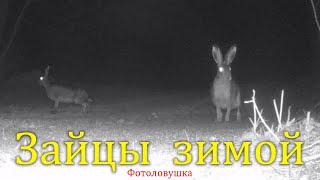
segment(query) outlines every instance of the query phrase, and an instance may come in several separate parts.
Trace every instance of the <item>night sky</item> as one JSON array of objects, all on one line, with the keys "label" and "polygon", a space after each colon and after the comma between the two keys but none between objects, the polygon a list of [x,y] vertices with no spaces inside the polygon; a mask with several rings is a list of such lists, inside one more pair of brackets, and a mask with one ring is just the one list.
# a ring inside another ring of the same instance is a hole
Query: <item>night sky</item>
[{"label": "night sky", "polygon": [[[233,77],[243,84],[251,84],[265,82],[277,82],[289,84],[296,84],[300,82],[310,85],[317,79],[319,63],[319,35],[317,31],[309,1],[275,0],[258,1],[254,0],[241,1],[237,0],[203,0],[199,1],[165,0],[141,0],[137,1],[127,0],[54,0],[56,1],[44,0],[40,1],[32,1],[27,10],[21,26],[6,58],[7,76],[19,72],[25,72],[44,69],[48,64],[53,67],[52,74],[58,79],[73,81],[109,84],[116,83],[128,83],[143,86],[207,87],[213,79],[216,72],[216,66],[211,55],[211,48],[212,44],[219,44],[224,54],[231,45],[236,44],[238,49],[235,61],[232,65]],[[6,33],[10,33],[18,13],[23,6],[24,2],[10,1],[10,13]]]}]

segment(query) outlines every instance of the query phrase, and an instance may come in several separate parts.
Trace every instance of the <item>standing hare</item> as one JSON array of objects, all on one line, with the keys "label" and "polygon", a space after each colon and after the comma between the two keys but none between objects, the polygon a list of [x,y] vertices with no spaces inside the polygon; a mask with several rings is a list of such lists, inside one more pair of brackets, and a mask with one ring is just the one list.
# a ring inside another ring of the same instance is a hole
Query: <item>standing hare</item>
[{"label": "standing hare", "polygon": [[49,65],[45,70],[45,75],[40,77],[40,85],[44,87],[46,91],[48,97],[53,101],[54,101],[54,112],[57,112],[59,105],[60,101],[62,103],[72,103],[82,105],[82,111],[86,113],[90,102],[94,102],[93,101],[88,95],[86,91],[82,89],[74,89],[62,86],[50,84],[49,79],[48,81]]},{"label": "standing hare", "polygon": [[240,108],[240,91],[239,87],[236,83],[232,78],[230,65],[232,62],[234,60],[237,48],[235,45],[230,48],[223,59],[223,57],[219,47],[214,45],[212,48],[212,54],[215,61],[217,65],[217,73],[214,80],[212,87],[211,92],[212,101],[216,108],[217,116],[217,121],[222,121],[222,113],[221,109],[226,109],[225,121],[229,121],[230,113],[232,109],[237,109],[237,121],[241,121]]}]

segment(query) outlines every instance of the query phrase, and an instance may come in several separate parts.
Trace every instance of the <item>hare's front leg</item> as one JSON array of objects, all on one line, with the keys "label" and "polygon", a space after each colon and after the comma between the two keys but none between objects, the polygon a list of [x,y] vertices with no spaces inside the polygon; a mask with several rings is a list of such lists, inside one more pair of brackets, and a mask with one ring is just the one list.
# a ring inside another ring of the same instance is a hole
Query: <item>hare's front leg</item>
[{"label": "hare's front leg", "polygon": [[225,117],[225,121],[228,122],[229,120],[231,109],[230,107],[227,107],[227,109]]},{"label": "hare's front leg", "polygon": [[240,108],[238,106],[237,111],[237,121],[241,121],[241,117]]},{"label": "hare's front leg", "polygon": [[54,108],[55,111],[58,111],[59,105],[59,101],[55,101]]},{"label": "hare's front leg", "polygon": [[87,103],[83,103],[82,106],[82,111],[83,113],[87,113],[88,111],[87,110],[88,104]]},{"label": "hare's front leg", "polygon": [[51,113],[57,113],[58,112],[59,102],[60,101],[54,101],[54,108],[52,111],[51,109]]},{"label": "hare's front leg", "polygon": [[55,101],[54,108],[55,109],[57,110],[59,106],[59,101]]},{"label": "hare's front leg", "polygon": [[220,122],[222,121],[222,113],[221,108],[217,107],[216,106],[217,117],[217,121]]}]

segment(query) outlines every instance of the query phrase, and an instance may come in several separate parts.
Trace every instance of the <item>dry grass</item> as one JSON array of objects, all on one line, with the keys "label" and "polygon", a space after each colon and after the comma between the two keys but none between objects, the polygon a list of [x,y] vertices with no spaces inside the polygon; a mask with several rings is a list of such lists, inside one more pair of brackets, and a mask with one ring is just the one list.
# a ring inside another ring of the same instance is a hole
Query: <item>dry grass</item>
[{"label": "dry grass", "polygon": [[[311,179],[313,180],[320,179],[320,154],[320,142],[317,138],[320,134],[320,123],[315,121],[311,116],[311,112],[310,111],[306,113],[306,117],[301,119],[296,119],[291,117],[291,107],[288,108],[286,121],[282,116],[283,112],[284,91],[281,92],[280,104],[278,105],[276,100],[273,98],[273,103],[277,119],[277,125],[268,125],[267,120],[263,117],[262,112],[259,108],[256,102],[255,95],[255,90],[253,90],[253,94],[252,99],[244,103],[252,103],[254,111],[253,117],[250,117],[249,119],[252,125],[251,132],[243,134],[243,138],[246,139],[249,137],[253,139],[253,143],[257,144],[261,141],[266,140],[274,141],[276,145],[281,140],[288,141],[283,136],[283,132],[286,131],[292,132],[299,131],[301,136],[296,141],[303,141],[304,145],[302,151],[303,152],[304,164],[303,166],[299,166],[291,165],[288,167],[275,164],[271,166],[273,168],[270,170],[265,170],[269,173],[272,173],[276,176],[282,176],[287,179]],[[278,156],[278,161],[280,158]],[[280,149],[280,146],[277,147]]]},{"label": "dry grass", "polygon": [[[95,100],[89,114],[80,113],[81,107],[70,105],[62,106],[63,112],[56,114],[51,114],[50,109],[52,105],[40,88],[34,84],[31,88],[25,85],[30,80],[23,78],[25,88],[19,88],[22,92],[7,91],[6,98],[6,103],[0,104],[0,173],[7,172],[5,168],[12,168],[12,172],[17,172],[12,179],[18,174],[23,177],[25,168],[15,165],[14,160],[15,155],[28,156],[27,154],[22,154],[18,150],[21,143],[27,143],[26,141],[16,142],[15,137],[16,132],[28,130],[35,132],[38,136],[39,143],[37,149],[41,150],[40,143],[45,141],[52,140],[61,142],[68,140],[67,131],[72,130],[76,131],[85,130],[86,134],[84,140],[118,141],[125,140],[130,141],[132,147],[137,147],[138,141],[144,140],[151,141],[150,154],[151,165],[146,167],[133,166],[138,169],[164,170],[181,169],[193,170],[193,179],[215,179],[232,180],[240,178],[265,180],[269,179],[276,180],[288,179],[288,172],[298,174],[295,167],[285,167],[284,171],[277,166],[272,166],[266,171],[265,167],[255,165],[244,167],[237,163],[232,166],[209,166],[197,166],[194,162],[188,166],[181,167],[173,166],[172,158],[176,156],[176,151],[172,146],[173,142],[179,140],[189,140],[194,146],[196,141],[233,141],[237,144],[241,144],[241,140],[246,138],[258,142],[266,139],[277,140],[282,138],[282,131],[289,128],[291,130],[299,129],[303,132],[300,138],[306,142],[304,154],[306,164],[299,169],[302,175],[316,175],[319,171],[318,167],[319,141],[313,138],[319,136],[319,127],[311,115],[303,119],[292,119],[290,107],[286,113],[283,108],[284,92],[279,102],[274,101],[275,105],[277,121],[281,126],[270,125],[263,115],[263,111],[259,109],[256,103],[252,103],[254,110],[251,119],[252,127],[249,132],[245,132],[251,124],[243,118],[242,123],[230,122],[214,123],[215,114],[211,105],[206,103],[196,108],[196,111],[191,118],[189,110],[194,106],[194,102],[202,102],[206,94],[202,92],[195,91],[191,92],[151,90],[132,88],[123,88],[99,86],[94,88],[86,87]],[[49,165],[46,169],[46,179],[65,178],[64,174],[60,174]],[[81,168],[74,177],[79,177],[79,174],[87,173],[85,177],[91,177],[98,173],[89,165],[84,172]],[[127,179],[126,171],[132,167],[119,166],[117,176]],[[105,168],[100,178],[109,178],[113,176],[109,169]],[[33,174],[40,173],[38,164],[34,166]],[[17,80],[13,80],[11,88],[18,86]],[[221,163],[223,163],[223,153],[221,153]],[[44,178],[40,174],[38,179]],[[196,147],[192,152],[196,153]],[[270,171],[274,176],[270,177]],[[60,167],[64,170],[65,166]]]}]

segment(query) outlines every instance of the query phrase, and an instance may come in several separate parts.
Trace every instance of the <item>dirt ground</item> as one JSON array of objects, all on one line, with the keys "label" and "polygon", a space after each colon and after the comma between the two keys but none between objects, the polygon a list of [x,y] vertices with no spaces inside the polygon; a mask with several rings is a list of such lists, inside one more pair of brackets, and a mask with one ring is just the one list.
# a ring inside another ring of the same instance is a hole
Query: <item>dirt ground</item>
[{"label": "dirt ground", "polygon": [[[132,148],[140,141],[150,141],[150,161],[155,163],[144,169],[164,170],[178,167],[172,167],[172,158],[176,155],[176,151],[173,147],[173,142],[181,140],[187,140],[193,143],[197,141],[224,140],[239,141],[243,133],[250,129],[250,124],[248,120],[251,110],[251,105],[243,105],[241,122],[235,122],[235,112],[233,112],[230,122],[215,122],[216,115],[215,110],[211,103],[208,91],[204,89],[165,89],[156,88],[152,89],[139,88],[96,86],[86,85],[86,89],[94,100],[88,113],[82,113],[80,105],[62,104],[60,108],[61,112],[54,114],[50,112],[53,104],[46,96],[44,90],[36,86],[29,88],[16,88],[16,91],[5,91],[1,104],[0,115],[1,140],[0,149],[0,168],[6,167],[23,168],[14,164],[14,158],[18,153],[19,143],[15,141],[15,133],[22,131],[31,131],[37,134],[39,143],[52,140],[62,142],[68,140],[67,131],[72,130],[77,132],[83,129],[86,133],[84,139],[90,141],[96,140],[103,141],[129,141]],[[239,171],[238,176],[247,176],[246,180],[254,177],[247,173],[253,171],[247,168],[235,170],[233,166],[226,169],[194,166],[186,166],[181,168],[194,170],[192,179],[233,179],[232,174]],[[275,89],[267,94],[266,88],[258,88],[258,95],[266,108],[265,112],[273,112],[272,99],[280,97],[280,92]],[[119,167],[120,174],[126,179],[135,179],[125,174],[131,167]],[[116,177],[108,168],[104,168],[104,177]],[[250,85],[243,94],[243,99],[250,99]],[[19,170],[13,170],[9,175],[16,177]],[[265,180],[268,176],[261,175]],[[90,166],[87,171],[90,175]],[[156,177],[160,179],[167,179]]]}]

